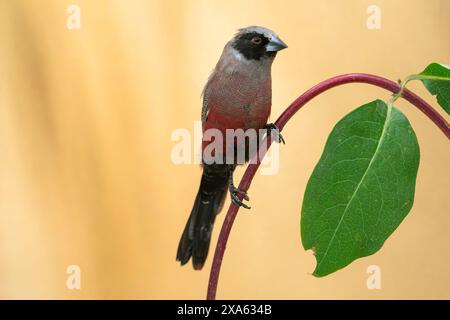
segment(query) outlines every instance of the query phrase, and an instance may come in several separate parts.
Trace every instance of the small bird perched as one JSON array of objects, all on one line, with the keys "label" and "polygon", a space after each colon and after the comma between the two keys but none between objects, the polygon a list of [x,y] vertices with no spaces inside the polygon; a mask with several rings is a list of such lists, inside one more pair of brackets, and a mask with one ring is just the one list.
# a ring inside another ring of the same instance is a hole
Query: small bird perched
[{"label": "small bird perched", "polygon": [[[287,45],[272,31],[264,27],[252,26],[239,30],[232,40],[227,43],[220,58],[203,91],[203,106],[201,115],[204,137],[206,131],[210,129],[219,130],[225,138],[227,129],[241,129],[245,131],[249,129],[278,129],[272,124],[267,124],[271,108],[271,66],[278,51],[285,49]],[[208,253],[214,221],[216,216],[222,208],[228,189],[234,203],[246,208],[250,208],[238,198],[239,193],[245,200],[249,200],[248,196],[233,185],[233,173],[237,163],[207,163],[203,154],[203,172],[199,189],[190,215],[179,243],[177,254],[177,260],[183,265],[187,263],[191,257],[194,269],[199,270],[203,267]],[[245,160],[248,161],[251,156],[248,150],[248,140],[234,148],[245,148]],[[203,140],[202,148],[203,152],[210,142]],[[225,144],[223,149],[224,157],[229,150]]]}]

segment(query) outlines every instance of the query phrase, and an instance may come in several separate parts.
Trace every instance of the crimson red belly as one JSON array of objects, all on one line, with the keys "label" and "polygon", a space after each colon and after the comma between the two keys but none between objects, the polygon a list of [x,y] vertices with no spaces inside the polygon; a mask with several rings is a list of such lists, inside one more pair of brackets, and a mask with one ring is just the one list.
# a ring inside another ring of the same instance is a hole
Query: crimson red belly
[{"label": "crimson red belly", "polygon": [[[257,144],[259,142],[253,138],[261,134],[259,129],[263,129],[267,122],[270,112],[270,106],[260,107],[255,111],[253,107],[250,112],[242,112],[238,115],[231,112],[216,112],[217,109],[213,108],[210,111],[203,127],[204,139],[202,143],[202,150],[204,151],[207,146],[215,142],[215,135],[220,133],[222,137],[222,147],[220,151],[224,157],[232,151],[236,157],[238,149],[246,153],[246,158],[253,156],[248,154],[249,150],[249,143]],[[250,139],[243,145],[244,140],[234,139],[227,139],[227,129],[232,129],[234,130],[241,129],[249,134]],[[254,134],[248,131],[250,129],[255,129]],[[205,135],[209,129],[217,129],[212,131]],[[212,154],[214,157],[215,153]]]}]

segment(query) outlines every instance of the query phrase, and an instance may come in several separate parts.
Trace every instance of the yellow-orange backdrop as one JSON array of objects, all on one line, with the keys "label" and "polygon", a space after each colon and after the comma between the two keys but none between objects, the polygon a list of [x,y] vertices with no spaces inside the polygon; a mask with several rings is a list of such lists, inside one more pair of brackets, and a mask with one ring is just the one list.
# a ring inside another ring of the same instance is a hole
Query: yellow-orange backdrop
[{"label": "yellow-orange backdrop", "polygon": [[[290,46],[276,58],[273,70],[273,118],[300,93],[325,78],[347,72],[375,73],[395,80],[421,70],[432,61],[450,63],[450,0],[375,1],[381,7],[382,23],[380,31],[366,28],[367,8],[373,1],[329,1],[195,0],[185,1],[121,0],[0,0],[0,298],[204,298],[211,258],[202,272],[194,272],[190,266],[182,268],[175,262],[176,247],[197,190],[200,172],[198,165],[175,166],[170,160],[171,132],[178,127],[192,129],[194,121],[199,119],[201,90],[225,43],[239,27],[256,24],[273,28]],[[311,253],[303,251],[299,236],[299,213],[306,182],[322,151],[326,137],[338,119],[355,107],[376,98],[388,99],[389,95],[380,89],[356,84],[334,89],[308,104],[284,130],[287,146],[282,146],[280,173],[273,176],[257,176],[250,190],[252,211],[239,213],[224,260],[218,298],[450,298],[450,186],[449,171],[450,155],[448,139],[422,114],[403,100],[396,104],[409,118],[417,134],[422,150],[415,203],[409,215],[379,253],[357,261],[345,269],[320,280],[311,276],[315,261]],[[373,264],[380,266],[382,274],[382,290],[368,290],[366,268]],[[81,8],[81,30],[66,29],[67,7],[73,2]],[[67,265],[80,265],[82,290],[67,290]],[[435,106],[435,102],[417,82],[409,86]],[[216,226],[213,237],[213,248],[219,230]],[[217,226],[222,223],[224,213],[218,217]]]}]

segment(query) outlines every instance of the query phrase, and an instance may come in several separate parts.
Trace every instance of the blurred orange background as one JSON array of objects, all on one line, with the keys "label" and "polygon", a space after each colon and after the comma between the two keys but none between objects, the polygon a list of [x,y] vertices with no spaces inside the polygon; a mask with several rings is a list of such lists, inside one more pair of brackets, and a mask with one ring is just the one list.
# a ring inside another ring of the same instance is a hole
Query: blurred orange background
[{"label": "blurred orange background", "polygon": [[[174,165],[171,161],[171,134],[177,127],[192,130],[194,121],[199,120],[201,105],[200,93],[225,44],[238,28],[250,25],[263,25],[276,31],[290,47],[278,55],[273,67],[273,120],[302,92],[328,77],[349,72],[373,73],[395,80],[420,71],[430,62],[450,63],[450,0],[368,1],[256,1],[192,0],[188,1],[124,0],[0,0],[0,298],[101,299],[105,298],[148,299],[185,298],[205,298],[212,252],[203,271],[195,273],[190,266],[181,267],[175,261],[177,244],[197,191],[201,171],[198,165]],[[300,210],[306,183],[322,151],[328,134],[339,119],[356,107],[377,98],[389,99],[389,92],[362,84],[352,84],[332,90],[309,103],[284,129],[287,145],[281,147],[280,172],[272,176],[257,175],[250,190],[252,210],[239,212],[225,255],[218,291],[218,299],[265,298],[271,299],[348,298],[450,298],[450,216],[449,141],[421,112],[403,100],[395,105],[408,116],[419,138],[421,157],[414,208],[379,252],[327,277],[318,279],[311,276],[315,263],[312,253],[302,250],[299,233]],[[369,265],[379,265],[382,276],[382,290],[367,290],[367,269]],[[381,7],[381,30],[368,30],[366,8],[373,3]],[[67,30],[67,8],[71,3],[81,7],[81,30]],[[81,290],[68,290],[66,269],[70,264],[81,267]],[[436,102],[418,82],[408,86],[436,107]],[[223,211],[217,219],[212,245],[213,250],[224,216]]]}]

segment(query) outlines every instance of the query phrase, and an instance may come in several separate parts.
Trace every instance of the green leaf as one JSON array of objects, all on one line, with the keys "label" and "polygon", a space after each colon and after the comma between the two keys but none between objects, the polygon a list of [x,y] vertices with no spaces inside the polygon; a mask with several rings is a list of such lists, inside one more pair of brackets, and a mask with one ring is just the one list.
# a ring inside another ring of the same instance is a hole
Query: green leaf
[{"label": "green leaf", "polygon": [[429,92],[433,95],[437,95],[437,100],[439,104],[450,115],[450,67],[446,65],[437,63],[432,63],[423,71],[419,74],[417,78],[421,80]]},{"label": "green leaf", "polygon": [[329,136],[323,153],[310,178],[305,192],[301,216],[301,238],[305,250],[312,249],[316,255],[317,264],[313,274],[318,277],[325,276],[342,268],[358,258],[370,255],[379,250],[385,241],[399,225],[408,213],[413,205],[416,178],[420,155],[418,143],[414,132],[408,120],[400,111],[380,100],[376,100],[354,110],[339,121]]}]

